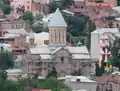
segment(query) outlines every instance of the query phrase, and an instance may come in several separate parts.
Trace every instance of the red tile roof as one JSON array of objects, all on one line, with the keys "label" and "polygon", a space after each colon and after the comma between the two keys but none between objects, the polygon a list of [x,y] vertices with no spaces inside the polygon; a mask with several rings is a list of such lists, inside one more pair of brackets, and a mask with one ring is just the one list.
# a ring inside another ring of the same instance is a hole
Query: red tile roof
[{"label": "red tile roof", "polygon": [[39,91],[39,89],[37,88],[33,88],[32,91]]},{"label": "red tile roof", "polygon": [[109,6],[109,3],[106,2],[102,3],[90,2],[87,4],[90,6]]}]

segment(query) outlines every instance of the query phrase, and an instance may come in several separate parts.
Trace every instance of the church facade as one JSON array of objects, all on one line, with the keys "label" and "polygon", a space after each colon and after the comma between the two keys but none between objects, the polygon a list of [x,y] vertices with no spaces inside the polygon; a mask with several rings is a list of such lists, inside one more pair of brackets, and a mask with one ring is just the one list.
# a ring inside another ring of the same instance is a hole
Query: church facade
[{"label": "church facade", "polygon": [[[50,70],[51,72],[52,67],[55,67],[57,71],[58,75],[59,76],[63,76],[68,75],[75,74],[75,72],[79,73],[79,75],[83,75],[88,76],[90,75],[90,71],[92,63],[89,53],[86,47],[84,46],[67,46],[66,43],[66,31],[67,25],[59,9],[57,9],[48,22],[49,34],[49,43],[48,45],[42,44],[44,45],[40,45],[34,46],[29,48],[25,56],[24,69],[25,72],[31,74],[37,74],[41,76],[45,76],[47,75]],[[32,43],[34,43],[34,39],[32,39]]]}]

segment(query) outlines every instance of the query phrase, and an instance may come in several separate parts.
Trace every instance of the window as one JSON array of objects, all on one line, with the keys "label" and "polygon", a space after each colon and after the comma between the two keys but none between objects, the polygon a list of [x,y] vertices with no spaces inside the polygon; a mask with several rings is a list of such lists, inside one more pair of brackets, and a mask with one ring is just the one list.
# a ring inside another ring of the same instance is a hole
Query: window
[{"label": "window", "polygon": [[64,57],[61,57],[61,63],[64,63]]},{"label": "window", "polygon": [[64,30],[63,32],[63,43],[64,41]]},{"label": "window", "polygon": [[59,43],[61,43],[61,42],[60,39],[61,41],[60,31],[59,32]]},{"label": "window", "polygon": [[105,54],[105,47],[102,48],[102,49]]},{"label": "window", "polygon": [[28,11],[29,10],[29,6],[27,6]]},{"label": "window", "polygon": [[105,60],[105,55],[102,55],[102,59]]},{"label": "window", "polygon": [[4,48],[2,46],[1,48],[1,52],[3,52]]},{"label": "window", "polygon": [[77,82],[80,82],[80,79],[76,79]]},{"label": "window", "polygon": [[16,25],[16,29],[18,26],[19,25]]}]

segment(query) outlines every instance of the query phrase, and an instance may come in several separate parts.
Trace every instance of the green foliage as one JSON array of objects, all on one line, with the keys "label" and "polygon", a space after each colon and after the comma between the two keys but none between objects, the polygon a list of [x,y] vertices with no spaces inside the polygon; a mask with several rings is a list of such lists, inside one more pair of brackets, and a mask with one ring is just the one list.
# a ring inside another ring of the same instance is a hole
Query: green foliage
[{"label": "green foliage", "polygon": [[10,14],[11,8],[9,4],[9,0],[2,0],[2,3],[0,4],[0,8],[3,10],[4,14]]},{"label": "green foliage", "polygon": [[66,9],[68,6],[73,4],[73,0],[65,0],[55,1],[56,0],[52,1],[49,5],[49,12],[51,13],[56,12],[54,11],[58,8],[62,9]]},{"label": "green foliage", "polygon": [[49,12],[51,13],[56,12],[54,11],[58,8],[58,4],[54,1],[50,3],[49,6]]},{"label": "green foliage", "polygon": [[96,2],[104,2],[104,0],[93,0]]},{"label": "green foliage", "polygon": [[102,65],[100,69],[97,62],[96,65],[96,76],[102,76],[104,73],[105,72],[104,67],[104,61],[102,61]]},{"label": "green foliage", "polygon": [[2,4],[9,4],[9,0],[0,0],[4,3]]},{"label": "green foliage", "polygon": [[59,81],[55,78],[50,77],[49,79],[45,79],[47,80],[43,83],[42,88],[43,89],[51,89],[53,91],[60,91],[64,89],[64,91],[71,91],[71,89],[63,83]]},{"label": "green foliage", "polygon": [[11,53],[7,52],[1,52],[0,55],[0,79],[5,79],[6,77],[6,73],[7,75],[6,71],[7,69],[12,68],[13,68],[13,63],[14,65],[13,59],[13,55]]},{"label": "green foliage", "polygon": [[120,0],[117,0],[117,5],[120,6]]},{"label": "green foliage", "polygon": [[111,53],[112,56],[109,58],[109,64],[113,64],[112,65],[119,68],[120,71],[120,38],[115,36],[116,35],[112,35],[116,38],[115,39],[112,45],[111,40],[110,43],[110,47],[109,45],[108,49]]},{"label": "green foliage", "polygon": [[32,22],[34,18],[33,19],[33,14],[30,12],[26,12],[20,17],[24,20],[29,20],[27,21]]},{"label": "green foliage", "polygon": [[[57,80],[56,78],[51,78],[51,77],[47,79],[38,79],[40,80],[36,79],[37,80],[33,79],[29,79],[29,85],[31,88],[46,89],[52,89],[52,91],[60,91],[64,89],[64,91],[71,91],[71,88],[67,86],[63,83],[62,82]],[[0,81],[0,91],[24,91],[24,89],[26,86],[26,79],[23,79],[15,81],[9,80],[4,80]]]},{"label": "green foliage", "polygon": [[47,74],[46,78],[48,78],[52,77],[57,78],[57,72],[55,67],[52,67],[52,71],[51,71]]},{"label": "green foliage", "polygon": [[91,21],[90,21],[88,16],[81,15],[77,15],[73,16],[64,12],[62,12],[63,15],[65,20],[66,20],[68,26],[67,29],[67,41],[73,44],[77,44],[80,40],[82,44],[87,46],[88,50],[90,49],[90,42],[91,36],[91,32],[96,29],[96,28],[95,24]]},{"label": "green foliage", "polygon": [[36,23],[32,25],[32,28],[33,32],[38,33],[45,31],[44,30],[44,23],[40,21],[37,21]]}]

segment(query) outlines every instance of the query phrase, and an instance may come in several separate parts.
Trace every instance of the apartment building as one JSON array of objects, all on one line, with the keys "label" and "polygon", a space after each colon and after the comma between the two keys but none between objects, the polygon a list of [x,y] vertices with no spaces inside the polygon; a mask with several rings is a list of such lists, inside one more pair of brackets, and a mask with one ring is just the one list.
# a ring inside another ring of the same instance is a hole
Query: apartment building
[{"label": "apartment building", "polygon": [[115,39],[115,38],[112,34],[118,35],[119,37],[120,32],[119,34],[118,28],[99,28],[97,29],[91,33],[91,58],[96,60],[100,59],[105,61],[106,63],[109,57],[110,57],[110,53],[106,47],[107,46],[109,46],[109,43],[114,41]]}]

